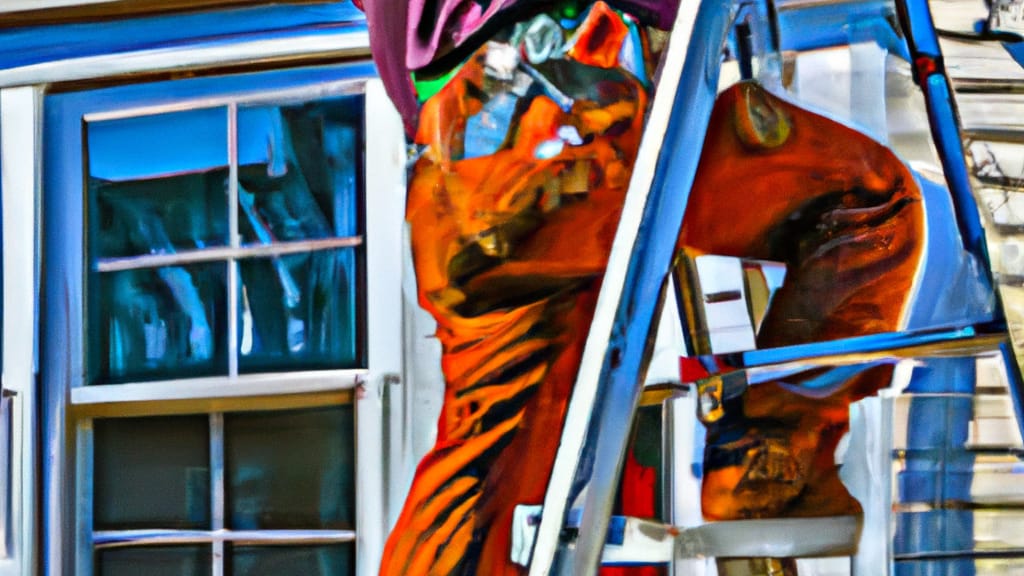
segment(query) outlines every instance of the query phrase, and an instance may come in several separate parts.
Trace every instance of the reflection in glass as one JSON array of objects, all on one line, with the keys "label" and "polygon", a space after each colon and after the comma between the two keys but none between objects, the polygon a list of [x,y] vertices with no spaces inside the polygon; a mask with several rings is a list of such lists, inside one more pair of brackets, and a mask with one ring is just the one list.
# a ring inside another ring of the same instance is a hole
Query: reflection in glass
[{"label": "reflection in glass", "polygon": [[94,523],[97,530],[140,529],[144,528],[203,529],[210,527],[209,420],[206,416],[113,419],[95,420],[94,490]]},{"label": "reflection in glass", "polygon": [[227,244],[226,191],[228,159],[227,108],[210,108],[103,121],[91,122],[86,125],[87,143],[90,235],[93,239],[92,254],[98,258],[172,252]]},{"label": "reflection in glass", "polygon": [[361,144],[358,129],[362,122],[360,100],[354,96],[298,106],[241,108],[238,113],[239,169],[239,221],[243,244],[268,244],[276,242],[351,236],[357,234],[356,203]]},{"label": "reflection in glass", "polygon": [[99,576],[138,576],[144,574],[148,576],[205,576],[211,573],[212,554],[208,545],[131,548],[120,548],[101,550],[96,553],[96,564],[95,573]]},{"label": "reflection in glass", "polygon": [[239,301],[239,367],[241,372],[352,367],[356,362],[356,310],[354,290],[355,256],[351,248],[281,256],[272,258],[246,259],[239,262],[241,278]]},{"label": "reflection in glass", "polygon": [[[346,96],[299,104],[239,108],[237,120],[238,206],[229,205],[228,109],[210,108],[87,123],[89,255],[92,272],[89,289],[89,384],[227,375],[229,354],[238,354],[240,372],[351,367],[357,362],[356,250],[320,251],[330,246],[312,245],[309,253],[239,260],[238,325],[227,325],[227,266],[235,266],[226,254],[222,262],[142,269],[148,262],[114,262],[110,259],[182,253],[183,263],[197,257],[195,251],[230,246],[230,210],[238,210],[238,233],[244,246],[348,238],[359,234],[358,201],[362,160],[362,96]],[[227,351],[229,330],[239,335],[239,348]]]},{"label": "reflection in glass", "polygon": [[228,527],[236,530],[259,529],[348,529],[354,525],[354,422],[352,405],[299,411],[230,414],[225,416],[225,444]]},{"label": "reflection in glass", "polygon": [[90,334],[93,342],[90,373],[92,383],[107,383],[146,379],[167,379],[227,373],[227,365],[224,334],[226,319],[226,266],[219,263],[105,273],[93,273],[94,298],[100,301],[92,307]]},{"label": "reflection in glass", "polygon": [[219,107],[89,122],[86,127],[89,175],[95,179],[118,182],[201,172],[228,166],[227,108]]},{"label": "reflection in glass", "polygon": [[296,547],[271,547],[231,546],[228,558],[228,576],[276,576],[286,574],[300,574],[304,576],[343,576],[355,573],[355,557],[353,544],[339,544],[335,545]]},{"label": "reflection in glass", "polygon": [[164,254],[227,245],[227,204],[225,200],[225,188],[228,176],[226,168],[202,173],[127,182],[90,181],[91,232],[94,258],[123,257],[150,254]]}]

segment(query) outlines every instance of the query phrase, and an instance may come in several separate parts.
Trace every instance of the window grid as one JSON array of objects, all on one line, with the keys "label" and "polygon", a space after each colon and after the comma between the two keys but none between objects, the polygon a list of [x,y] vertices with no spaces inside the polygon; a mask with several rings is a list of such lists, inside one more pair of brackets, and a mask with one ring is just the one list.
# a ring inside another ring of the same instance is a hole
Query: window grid
[{"label": "window grid", "polygon": [[[275,546],[354,543],[357,537],[357,530],[307,529],[261,529],[233,530],[228,527],[226,521],[225,429],[223,412],[209,413],[209,433],[210,497],[211,513],[209,530],[153,529],[99,530],[89,525],[89,543],[92,550],[88,560],[80,568],[78,573],[88,576],[99,551],[114,548],[201,544],[210,546],[212,554],[211,576],[224,576],[225,544]],[[92,449],[81,449],[83,459],[79,464],[87,469],[83,477],[94,478],[93,469],[94,453]],[[80,429],[80,442],[90,447],[94,446],[93,427],[87,424]],[[91,505],[93,501],[91,488],[83,487],[89,494],[83,494]],[[94,514],[89,514],[86,521],[92,524]]]},{"label": "window grid", "polygon": [[[129,110],[122,113],[94,114],[85,116],[86,123],[133,118],[199,109],[225,108],[226,112],[228,175],[227,189],[228,245],[224,246],[121,257],[96,257],[91,267],[100,274],[137,270],[155,270],[166,267],[211,263],[224,263],[227,267],[225,279],[227,293],[226,310],[226,336],[227,374],[223,376],[202,376],[183,380],[213,379],[226,377],[228,382],[245,381],[266,375],[273,375],[285,381],[290,373],[324,373],[353,372],[361,369],[327,370],[317,369],[265,373],[258,371],[239,374],[239,308],[242,284],[239,265],[242,260],[342,250],[357,250],[365,246],[364,234],[293,240],[274,240],[270,243],[243,244],[238,211],[240,207],[239,182],[239,107],[268,105],[286,106],[332,98],[362,94],[366,84],[350,81],[322,86],[315,90],[272,92],[225,99],[221,98],[195,103]],[[358,301],[365,299],[365,283],[359,270],[366,265],[359,261],[366,256],[361,251],[357,257],[356,274],[351,280],[357,284],[352,291]],[[101,381],[87,386],[96,389],[109,389],[112,400],[116,401],[116,387],[126,384]],[[358,315],[353,327],[357,341],[365,339],[365,327]],[[365,344],[357,344],[356,360],[365,363]],[[167,380],[141,379],[133,384],[162,382],[173,383],[183,379],[175,378]],[[364,202],[357,200],[354,209],[359,211]],[[359,149],[365,150],[365,135]],[[361,187],[365,186],[365,176],[361,176]]]},{"label": "window grid", "polygon": [[[228,105],[228,145],[229,175],[228,194],[229,244],[232,249],[239,249],[241,245],[238,216],[239,197],[238,182],[239,173],[238,158],[238,104],[233,102]],[[235,259],[228,258],[228,280],[227,284],[228,296],[228,375],[235,378],[238,374],[238,309],[239,270]],[[223,547],[219,554],[215,553],[215,565],[218,558],[223,558]],[[223,521],[223,499],[221,499],[221,521]],[[220,433],[223,437],[223,422],[221,418]],[[215,571],[214,576],[221,576]]]},{"label": "window grid", "polygon": [[[227,193],[229,228],[229,246],[183,251],[172,254],[150,254],[120,258],[97,258],[93,267],[96,272],[102,273],[221,261],[227,265],[227,332],[228,375],[202,378],[144,381],[134,384],[101,384],[74,388],[73,392],[83,392],[81,398],[90,397],[88,403],[118,402],[119,389],[126,386],[151,387],[157,393],[182,381],[237,383],[245,396],[245,383],[263,381],[269,376],[277,380],[276,394],[293,393],[289,381],[322,377],[334,383],[326,385],[333,389],[351,389],[363,379],[366,369],[295,371],[268,374],[256,373],[240,375],[238,342],[240,277],[239,260],[252,258],[314,252],[333,249],[358,249],[364,245],[363,235],[292,241],[276,241],[272,244],[243,245],[239,227],[238,100],[227,103],[229,177]],[[125,547],[196,544],[209,544],[212,554],[211,575],[222,576],[225,572],[225,543],[240,545],[298,545],[355,543],[356,530],[230,530],[226,525],[225,497],[225,433],[223,412],[209,412],[211,530],[95,530],[91,511],[85,536],[87,555],[79,565],[84,576],[92,573],[100,550]],[[88,425],[79,429],[80,438],[90,449],[80,451],[80,472],[88,485],[79,487],[79,494],[88,497],[88,507],[92,508],[93,456],[93,427]],[[307,100],[358,93],[349,83],[344,90],[321,91],[307,95]],[[353,290],[358,300],[364,299],[365,284],[358,281]],[[364,328],[356,323],[357,337],[365,337]],[[352,447],[358,451],[358,440],[353,429]],[[204,392],[187,398],[209,397]],[[254,104],[263,100],[246,101],[242,104]]]}]

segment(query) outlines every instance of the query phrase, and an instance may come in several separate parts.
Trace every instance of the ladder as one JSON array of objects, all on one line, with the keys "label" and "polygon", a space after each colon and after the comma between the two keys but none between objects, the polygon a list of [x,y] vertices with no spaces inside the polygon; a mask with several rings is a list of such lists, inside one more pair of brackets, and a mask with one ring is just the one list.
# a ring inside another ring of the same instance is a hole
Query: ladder
[{"label": "ladder", "polygon": [[[533,576],[593,574],[601,563],[666,563],[689,557],[783,557],[854,556],[854,573],[877,574],[879,553],[891,564],[894,554],[891,542],[859,543],[857,517],[736,521],[688,527],[642,519],[613,517],[612,511],[631,422],[645,394],[642,383],[651,350],[651,336],[664,300],[675,246],[719,82],[722,49],[728,40],[737,41],[737,23],[756,27],[755,46],[738,42],[742,68],[749,67],[750,50],[777,50],[779,10],[791,10],[791,20],[814,23],[818,11],[862,9],[875,15],[887,2],[813,2],[791,0],[682,0],[662,67],[660,83],[651,110],[570,404],[544,504],[517,510],[513,555]],[[912,64],[927,105],[932,135],[953,199],[958,227],[966,249],[984,259],[989,253],[961,137],[978,139],[982,132],[967,125],[962,135],[953,97],[992,89],[993,78],[949,81],[943,59],[927,0],[896,0],[896,11],[908,41],[900,49]],[[907,359],[923,353],[968,354],[1001,349],[1017,426],[1022,422],[1020,373],[1010,349],[1020,352],[1024,339],[1005,340],[1005,326],[997,321],[981,325],[877,335],[777,349],[742,352],[733,358],[744,376],[789,362],[826,364],[849,352]],[[676,453],[676,443],[687,440],[685,411],[719,400],[728,387],[669,391],[665,400],[667,453]],[[887,522],[889,500],[880,496],[881,510],[865,510],[865,522]],[[1004,306],[1011,326],[1024,326],[1024,312]],[[998,136],[1024,146],[1024,125],[1020,131]],[[1020,94],[1024,73],[1020,83],[999,83],[1001,89]],[[1015,6],[1021,0],[998,0],[992,10]],[[669,487],[676,483],[671,462],[667,462]],[[876,411],[867,424],[883,422]],[[679,510],[686,503],[672,502],[671,507]],[[891,397],[881,411],[892,410]],[[887,452],[881,461],[892,468]],[[812,37],[807,43],[828,41]]]}]

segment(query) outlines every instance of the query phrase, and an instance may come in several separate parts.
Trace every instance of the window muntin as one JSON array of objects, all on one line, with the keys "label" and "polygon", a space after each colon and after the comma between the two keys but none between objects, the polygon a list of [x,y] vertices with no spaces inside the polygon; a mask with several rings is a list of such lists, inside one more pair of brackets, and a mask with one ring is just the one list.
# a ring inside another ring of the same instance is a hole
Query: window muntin
[{"label": "window muntin", "polygon": [[261,104],[232,103],[211,108],[86,121],[89,277],[88,384],[107,384],[266,372],[355,368],[363,366],[359,319],[361,220],[359,213],[363,146],[361,94],[307,101]]},{"label": "window muntin", "polygon": [[294,574],[351,574],[355,537],[355,427],[353,404],[345,404],[290,410],[217,413],[202,415],[95,419],[93,426],[92,445],[94,571],[97,575],[131,573],[132,567],[144,566],[151,553],[156,564],[174,574],[209,573],[210,562],[222,562],[220,550],[228,545],[227,566],[236,574],[267,574],[259,562],[293,562],[311,567],[309,571],[288,571]]}]

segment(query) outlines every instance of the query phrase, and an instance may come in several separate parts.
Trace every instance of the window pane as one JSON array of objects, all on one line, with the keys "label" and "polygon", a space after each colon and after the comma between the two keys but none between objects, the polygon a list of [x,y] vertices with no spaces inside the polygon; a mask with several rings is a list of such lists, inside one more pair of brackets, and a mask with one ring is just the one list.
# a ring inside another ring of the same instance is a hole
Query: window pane
[{"label": "window pane", "polygon": [[225,197],[225,185],[228,175],[226,168],[208,172],[165,178],[118,183],[90,180],[90,215],[93,256],[97,258],[120,257],[159,253],[166,254],[215,246],[224,246],[227,241],[227,205]]},{"label": "window pane", "polygon": [[89,192],[91,251],[94,258],[117,257],[156,253],[170,253],[227,243],[227,199],[225,193],[228,174],[227,109],[215,108],[88,123]]},{"label": "window pane", "polygon": [[212,553],[208,546],[196,545],[192,546],[156,547],[140,547],[105,549],[97,551],[95,558],[96,564],[95,572],[99,576],[138,576],[143,574],[147,576],[207,576],[211,573]]},{"label": "window pane", "polygon": [[163,177],[177,174],[203,172],[228,165],[227,108],[219,107],[90,122],[87,124],[89,173],[94,178],[118,182]]},{"label": "window pane", "polygon": [[223,374],[227,371],[226,337],[226,264],[213,263],[107,273],[93,273],[90,336],[91,348],[90,383],[113,383],[148,379],[166,379]]},{"label": "window pane", "polygon": [[238,118],[240,230],[244,244],[254,244],[356,235],[358,230],[356,203],[360,183],[362,104],[361,97],[353,96],[300,105],[240,108]]},{"label": "window pane", "polygon": [[346,543],[334,545],[296,547],[277,546],[273,547],[230,546],[226,572],[230,576],[276,576],[290,574],[308,576],[342,576],[354,574],[355,564],[354,545]]},{"label": "window pane", "polygon": [[348,368],[357,366],[355,284],[355,255],[353,249],[338,249],[270,258],[246,259],[239,262],[241,276],[239,302],[239,365],[241,373],[279,370]]},{"label": "window pane", "polygon": [[352,405],[296,411],[229,414],[225,416],[225,445],[228,526],[233,529],[348,529],[354,525],[354,426]]},{"label": "window pane", "polygon": [[139,529],[143,528],[204,529],[210,526],[209,421],[207,416],[102,419],[95,421],[94,451],[94,523],[97,530]]}]

